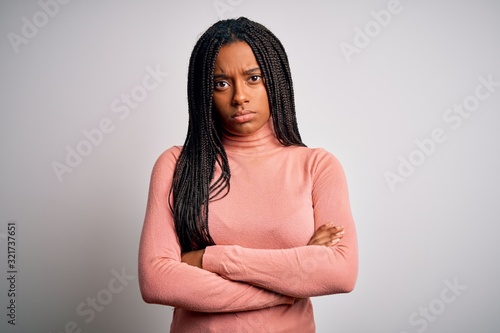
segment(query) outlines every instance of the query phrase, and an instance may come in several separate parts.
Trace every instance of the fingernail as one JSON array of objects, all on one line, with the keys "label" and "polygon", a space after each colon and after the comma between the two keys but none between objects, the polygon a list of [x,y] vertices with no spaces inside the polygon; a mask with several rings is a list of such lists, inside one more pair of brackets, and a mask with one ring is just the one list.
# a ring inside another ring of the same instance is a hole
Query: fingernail
[{"label": "fingernail", "polygon": [[332,240],[331,243],[334,244],[338,243],[338,242],[341,240],[337,238],[337,239]]}]

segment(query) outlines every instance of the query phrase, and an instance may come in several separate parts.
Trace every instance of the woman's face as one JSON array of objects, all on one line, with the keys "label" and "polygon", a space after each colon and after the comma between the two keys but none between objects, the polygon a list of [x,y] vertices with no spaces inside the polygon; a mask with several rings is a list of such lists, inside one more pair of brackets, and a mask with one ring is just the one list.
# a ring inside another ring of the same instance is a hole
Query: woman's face
[{"label": "woman's face", "polygon": [[223,128],[228,132],[234,135],[243,136],[253,134],[266,124],[270,116],[270,111],[267,92],[263,80],[261,70],[250,46],[245,42],[240,41],[222,46],[216,59],[214,73],[214,85],[213,100],[218,119]]}]

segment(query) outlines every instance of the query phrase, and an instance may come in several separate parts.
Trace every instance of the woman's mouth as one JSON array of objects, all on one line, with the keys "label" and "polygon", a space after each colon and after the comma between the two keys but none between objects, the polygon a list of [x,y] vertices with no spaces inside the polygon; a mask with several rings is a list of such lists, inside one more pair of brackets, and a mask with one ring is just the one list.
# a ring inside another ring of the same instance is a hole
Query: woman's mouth
[{"label": "woman's mouth", "polygon": [[256,113],[249,110],[243,110],[235,113],[232,117],[235,122],[240,123],[248,122],[249,121],[255,117]]}]

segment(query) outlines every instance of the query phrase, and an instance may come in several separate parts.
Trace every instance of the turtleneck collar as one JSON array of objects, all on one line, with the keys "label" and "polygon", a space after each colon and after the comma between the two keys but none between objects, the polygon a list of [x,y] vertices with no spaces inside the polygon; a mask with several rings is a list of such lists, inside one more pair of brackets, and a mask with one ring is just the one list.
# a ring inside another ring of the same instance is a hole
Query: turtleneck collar
[{"label": "turtleneck collar", "polygon": [[222,141],[227,153],[234,153],[246,155],[253,155],[264,154],[277,149],[283,146],[276,137],[273,126],[272,118],[270,117],[267,123],[255,133],[245,136],[239,136],[223,131],[222,134]]}]

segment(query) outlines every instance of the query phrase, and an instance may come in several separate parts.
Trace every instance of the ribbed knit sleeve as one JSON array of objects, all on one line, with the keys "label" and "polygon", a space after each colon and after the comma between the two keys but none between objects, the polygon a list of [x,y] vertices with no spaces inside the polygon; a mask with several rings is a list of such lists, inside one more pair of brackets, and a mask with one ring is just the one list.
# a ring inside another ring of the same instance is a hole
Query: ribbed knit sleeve
[{"label": "ribbed knit sleeve", "polygon": [[180,246],[176,233],[172,214],[168,204],[168,196],[172,180],[175,163],[180,151],[180,147],[173,147],[162,154],[156,162],[152,173],[145,219],[141,236],[139,254],[139,280],[142,297],[147,302],[167,305],[183,308],[187,310],[205,312],[230,312],[260,309],[282,304],[293,304],[293,298],[273,292],[242,282],[228,280],[213,272],[190,266],[181,262],[181,253]]},{"label": "ribbed knit sleeve", "polygon": [[285,295],[300,298],[329,294],[350,292],[354,287],[357,278],[358,264],[356,231],[351,212],[345,175],[342,167],[335,157],[322,149],[317,149],[313,157],[309,171],[312,179],[312,188],[311,193],[313,205],[315,230],[325,223],[331,223],[345,226],[345,235],[338,244],[332,247],[318,246],[302,246],[285,249],[254,249],[233,245],[218,245],[207,247],[203,259],[203,268],[208,271],[219,274],[233,281],[240,281]]}]

